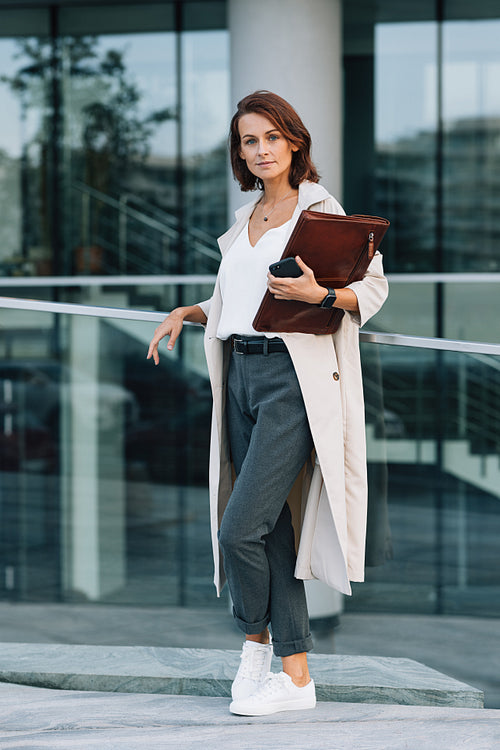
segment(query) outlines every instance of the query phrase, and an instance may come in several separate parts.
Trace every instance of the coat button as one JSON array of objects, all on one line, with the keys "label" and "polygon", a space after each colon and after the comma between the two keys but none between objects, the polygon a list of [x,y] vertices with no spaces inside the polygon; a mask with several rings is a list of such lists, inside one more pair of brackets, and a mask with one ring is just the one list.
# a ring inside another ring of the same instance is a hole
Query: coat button
[{"label": "coat button", "polygon": [[338,372],[334,372],[333,375],[333,379],[336,381],[338,381],[340,377]]}]

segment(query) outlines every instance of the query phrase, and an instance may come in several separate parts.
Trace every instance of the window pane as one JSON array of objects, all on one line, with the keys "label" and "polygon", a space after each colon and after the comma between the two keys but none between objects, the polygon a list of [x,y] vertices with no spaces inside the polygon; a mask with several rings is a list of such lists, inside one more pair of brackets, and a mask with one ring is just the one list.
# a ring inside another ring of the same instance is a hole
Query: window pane
[{"label": "window pane", "polygon": [[500,169],[500,66],[500,20],[467,22],[459,21],[445,23],[443,29],[444,62],[443,66],[444,174],[443,196],[444,210],[443,222],[446,270],[467,271],[500,271],[498,247],[500,239],[500,183],[498,177]]},{"label": "window pane", "polygon": [[433,23],[395,24],[379,24],[375,29],[375,146],[376,150],[375,173],[375,213],[392,219],[391,230],[384,244],[384,254],[392,271],[420,271],[433,269],[435,262],[436,232],[437,67],[437,26]]},{"label": "window pane", "polygon": [[498,173],[499,169],[500,107],[500,62],[498,4],[483,1],[472,5],[457,0],[444,4],[444,18],[437,19],[435,3],[406,4],[376,3],[370,13],[360,13],[360,2],[345,4],[344,41],[346,78],[345,125],[345,201],[348,212],[374,213],[388,217],[393,224],[382,245],[387,269],[393,272],[472,271],[490,272],[500,270],[497,248],[500,234]]},{"label": "window pane", "polygon": [[[228,153],[227,138],[230,117],[229,104],[229,36],[227,31],[185,32],[182,37],[183,82],[183,157],[185,180],[185,207],[186,237],[191,250],[186,270],[193,273],[216,272],[219,260],[218,251],[212,240],[227,229],[227,187]],[[194,243],[189,244],[189,235],[193,229],[196,235]]]},{"label": "window pane", "polygon": [[66,273],[145,273],[164,272],[175,268],[176,246],[174,241],[177,204],[175,181],[177,114],[175,37],[173,33],[70,37],[63,38],[65,161]]},{"label": "window pane", "polygon": [[[227,228],[227,154],[226,137],[229,114],[229,45],[224,2],[186,3],[176,16],[174,3],[147,3],[138,7],[112,5],[67,7],[54,10],[51,16],[53,36],[22,37],[18,34],[44,22],[43,34],[47,30],[49,14],[0,12],[0,29],[9,36],[0,40],[0,102],[3,108],[3,126],[0,138],[0,194],[4,207],[4,220],[0,229],[0,269],[5,276],[215,273],[220,257],[215,238]],[[135,293],[120,291],[120,298],[101,295],[102,304],[157,306],[163,309],[172,301],[146,289]],[[74,301],[99,301],[94,292],[76,299],[74,290],[59,290],[59,300],[69,297]],[[39,288],[35,296],[54,298],[54,290]]]}]

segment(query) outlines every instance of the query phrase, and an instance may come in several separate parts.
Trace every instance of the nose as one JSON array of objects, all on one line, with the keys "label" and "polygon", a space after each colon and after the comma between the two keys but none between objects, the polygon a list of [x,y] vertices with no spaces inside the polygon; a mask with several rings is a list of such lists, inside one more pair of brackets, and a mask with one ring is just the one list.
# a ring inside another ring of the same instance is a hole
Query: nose
[{"label": "nose", "polygon": [[259,141],[259,155],[264,155],[268,153],[267,146],[267,140],[263,139]]}]

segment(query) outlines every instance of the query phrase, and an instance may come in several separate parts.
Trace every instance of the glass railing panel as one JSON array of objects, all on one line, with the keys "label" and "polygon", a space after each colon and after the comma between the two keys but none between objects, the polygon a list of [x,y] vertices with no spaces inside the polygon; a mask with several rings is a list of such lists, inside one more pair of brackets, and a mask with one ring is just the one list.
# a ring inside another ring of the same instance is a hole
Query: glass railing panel
[{"label": "glass railing panel", "polygon": [[[0,595],[6,600],[91,602],[140,606],[227,606],[227,600],[217,600],[213,589],[208,507],[207,474],[211,400],[200,327],[186,326],[179,345],[170,353],[163,345],[158,368],[144,357],[157,322],[115,317],[95,317],[19,301],[18,309],[6,307],[3,301],[0,347]],[[500,576],[495,562],[500,523],[500,427],[500,355],[423,348],[380,343],[384,337],[363,335],[362,349],[367,425],[369,505],[366,584],[354,586],[354,597],[344,599],[349,611],[413,612],[500,615]],[[423,342],[428,347],[444,346],[446,342]]]},{"label": "glass railing panel", "polygon": [[0,439],[1,595],[9,600],[76,601],[146,605],[193,605],[216,604],[213,586],[209,529],[207,477],[211,395],[203,357],[202,328],[186,327],[181,344],[171,354],[163,346],[159,367],[146,360],[147,345],[157,324],[34,311],[3,309],[0,374]]},{"label": "glass railing panel", "polygon": [[500,574],[496,564],[500,524],[500,356],[371,344],[362,344],[366,406],[369,485],[368,562],[367,583],[354,586],[354,596],[345,600],[346,610],[363,611],[500,615]]},{"label": "glass railing panel", "polygon": [[[434,336],[441,335],[446,338],[465,341],[500,342],[500,316],[492,315],[491,311],[496,309],[500,291],[500,274],[445,274],[397,275],[389,276],[390,294],[382,309],[368,324],[370,330],[385,331],[417,336]],[[444,281],[437,281],[441,276]]]}]

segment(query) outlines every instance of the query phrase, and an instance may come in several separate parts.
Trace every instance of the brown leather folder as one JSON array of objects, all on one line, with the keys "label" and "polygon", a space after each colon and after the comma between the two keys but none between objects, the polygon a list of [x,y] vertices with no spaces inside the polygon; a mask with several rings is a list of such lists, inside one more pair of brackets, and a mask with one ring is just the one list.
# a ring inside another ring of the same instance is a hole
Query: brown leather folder
[{"label": "brown leather folder", "polygon": [[[301,213],[281,258],[299,256],[314,272],[316,279],[321,286],[339,289],[351,283],[362,279],[390,223],[385,218],[358,215],[346,216],[305,210]],[[335,333],[339,326],[345,311],[338,308],[324,309],[316,305],[298,301],[275,299],[267,290],[253,322],[253,327],[259,332],[299,332],[319,334]]]}]

